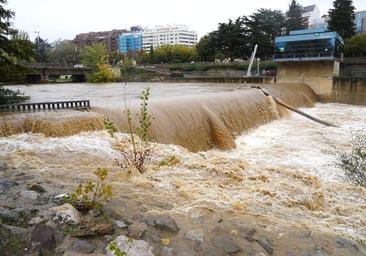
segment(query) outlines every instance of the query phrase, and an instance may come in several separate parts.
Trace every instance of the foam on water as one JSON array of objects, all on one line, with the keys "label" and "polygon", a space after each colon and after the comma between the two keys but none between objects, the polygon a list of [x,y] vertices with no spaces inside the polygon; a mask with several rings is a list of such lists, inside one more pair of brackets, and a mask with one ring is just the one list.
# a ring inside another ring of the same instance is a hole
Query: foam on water
[{"label": "foam on water", "polygon": [[[195,209],[205,208],[220,211],[227,209],[252,216],[268,228],[285,229],[290,228],[309,229],[338,235],[339,234],[366,241],[366,190],[344,181],[342,177],[342,171],[334,166],[334,155],[330,152],[334,149],[350,149],[351,131],[362,130],[366,122],[366,108],[339,104],[317,104],[315,108],[302,109],[313,116],[339,124],[340,128],[325,127],[297,115],[293,114],[249,131],[236,139],[238,148],[226,151],[212,150],[205,152],[193,153],[181,147],[173,145],[153,144],[153,152],[152,167],[143,175],[136,174],[129,176],[115,165],[114,159],[120,157],[119,152],[114,149],[112,140],[105,131],[83,133],[69,137],[59,138],[51,138],[35,134],[22,134],[0,138],[0,159],[8,162],[10,166],[21,168],[34,175],[42,173],[42,178],[50,182],[61,183],[67,188],[75,187],[78,180],[92,177],[91,171],[100,166],[111,168],[110,176],[116,200],[111,207],[120,208],[118,199],[127,194],[135,198],[148,209],[153,209],[158,202],[170,202],[173,206],[171,213],[190,213]],[[159,167],[160,161],[174,155],[180,161],[176,165]],[[125,139],[126,135],[119,136]]]}]

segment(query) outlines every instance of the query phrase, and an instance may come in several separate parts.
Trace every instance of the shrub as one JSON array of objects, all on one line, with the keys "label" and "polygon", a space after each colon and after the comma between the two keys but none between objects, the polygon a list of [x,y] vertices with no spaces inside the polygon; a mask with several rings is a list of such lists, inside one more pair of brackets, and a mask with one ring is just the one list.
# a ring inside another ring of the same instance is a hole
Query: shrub
[{"label": "shrub", "polygon": [[366,188],[366,133],[358,133],[352,136],[352,148],[351,152],[341,151],[337,151],[337,161],[338,159],[337,165],[343,169],[345,173],[346,178],[350,181],[357,185],[362,186]]},{"label": "shrub", "polygon": [[4,88],[0,88],[0,105],[6,104],[10,104],[19,103],[30,99],[30,97],[29,96],[25,96],[24,93],[23,93],[18,90],[15,91],[10,89]]},{"label": "shrub", "polygon": [[[150,94],[150,90],[148,86],[146,89],[142,91],[140,98],[141,102],[139,114],[139,123],[138,127],[134,127],[132,117],[131,110],[126,107],[125,108],[127,119],[127,128],[129,136],[129,141],[131,144],[131,148],[124,150],[122,146],[118,145],[122,155],[122,162],[117,161],[117,164],[122,168],[126,169],[130,166],[135,167],[140,173],[144,173],[148,164],[150,160],[151,154],[151,146],[149,133],[149,129],[151,125],[151,116],[148,112],[148,102]],[[105,127],[110,135],[117,140],[116,136],[113,134],[116,130],[112,122],[108,118],[104,122]],[[138,139],[136,135],[139,137]]]},{"label": "shrub", "polygon": [[109,64],[97,64],[97,69],[95,72],[88,76],[88,81],[94,83],[101,83],[114,82],[118,80],[118,74],[116,74],[116,73]]},{"label": "shrub", "polygon": [[95,209],[101,209],[102,207],[101,200],[109,200],[112,196],[112,186],[106,183],[106,179],[108,175],[108,170],[104,168],[99,168],[93,173],[96,177],[96,182],[90,181],[85,182],[87,183],[82,183],[77,187],[73,193],[71,193],[67,201],[73,205],[76,209],[85,214],[90,210]]}]

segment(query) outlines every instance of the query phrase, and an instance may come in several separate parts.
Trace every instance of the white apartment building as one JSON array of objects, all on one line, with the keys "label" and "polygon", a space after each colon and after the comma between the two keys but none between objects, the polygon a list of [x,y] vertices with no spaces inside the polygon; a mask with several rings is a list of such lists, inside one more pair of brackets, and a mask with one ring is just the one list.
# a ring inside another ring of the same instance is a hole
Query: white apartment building
[{"label": "white apartment building", "polygon": [[317,5],[310,5],[312,6],[307,6],[303,8],[303,13],[302,17],[306,19],[306,22],[307,28],[311,29],[313,28],[317,28],[317,27],[320,23],[324,22],[321,17],[319,7],[318,9]]},{"label": "white apartment building", "polygon": [[158,26],[152,29],[144,29],[142,33],[142,47],[144,51],[149,51],[152,44],[154,49],[166,44],[171,45],[184,45],[190,47],[197,43],[198,39],[196,32],[191,30],[186,26],[182,25],[169,25],[165,26]]}]

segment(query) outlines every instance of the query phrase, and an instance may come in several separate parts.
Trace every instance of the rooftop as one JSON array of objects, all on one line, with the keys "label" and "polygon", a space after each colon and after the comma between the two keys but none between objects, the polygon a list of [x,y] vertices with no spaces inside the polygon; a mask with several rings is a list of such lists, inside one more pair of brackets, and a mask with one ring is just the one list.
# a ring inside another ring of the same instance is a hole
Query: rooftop
[{"label": "rooftop", "polygon": [[303,7],[303,11],[306,12],[310,12],[314,11],[314,10],[316,6],[317,5],[311,5],[309,6]]}]

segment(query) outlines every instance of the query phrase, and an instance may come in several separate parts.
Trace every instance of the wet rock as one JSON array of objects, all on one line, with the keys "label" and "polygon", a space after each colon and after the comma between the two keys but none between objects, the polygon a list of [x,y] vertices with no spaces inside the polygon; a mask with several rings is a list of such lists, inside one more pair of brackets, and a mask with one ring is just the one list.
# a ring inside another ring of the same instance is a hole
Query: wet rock
[{"label": "wet rock", "polygon": [[28,225],[35,226],[33,225],[37,225],[43,222],[44,221],[43,218],[39,217],[36,217],[32,218],[29,222],[28,220]]},{"label": "wet rock", "polygon": [[229,253],[236,253],[240,251],[241,249],[233,240],[230,236],[226,235],[219,235],[221,236],[217,236],[212,239],[213,244],[218,248],[223,250],[224,252]]},{"label": "wet rock", "polygon": [[79,212],[69,203],[67,203],[61,206],[54,207],[50,209],[51,211],[55,212],[55,215],[54,220],[59,222],[62,223],[72,223],[77,224],[81,222],[81,217],[82,219],[80,212]]},{"label": "wet rock", "polygon": [[29,190],[25,190],[20,192],[20,196],[27,201],[34,201],[34,202],[39,199],[40,194],[34,191]]},{"label": "wet rock", "polygon": [[271,241],[264,237],[262,237],[256,240],[256,242],[265,249],[265,251],[271,255],[273,254],[273,245]]},{"label": "wet rock", "polygon": [[144,218],[144,219],[147,225],[149,225],[155,227],[172,232],[178,232],[179,230],[179,228],[176,223],[174,219],[170,216],[160,215],[150,215]]},{"label": "wet rock", "polygon": [[127,223],[126,225],[125,222],[121,220],[115,220],[114,223],[118,226],[116,227],[122,228],[126,228],[127,227]]},{"label": "wet rock", "polygon": [[49,250],[55,247],[54,230],[52,227],[44,224],[39,224],[41,225],[37,225],[31,234],[31,239],[32,243],[38,243],[42,249],[49,249]]},{"label": "wet rock", "polygon": [[10,210],[6,209],[1,209],[0,207],[0,219],[3,223],[11,225],[20,225],[28,221],[32,218],[32,212],[28,210],[22,208],[18,208]]},{"label": "wet rock", "polygon": [[164,246],[161,251],[160,254],[160,256],[173,256],[174,254],[174,250],[172,248],[165,246]]},{"label": "wet rock", "polygon": [[67,198],[69,198],[69,195],[67,194],[58,194],[60,195],[55,195],[52,200],[55,204],[61,205],[65,203]]},{"label": "wet rock", "polygon": [[71,230],[70,235],[76,237],[86,237],[101,236],[108,235],[112,234],[113,230],[113,226],[111,222],[107,220],[100,218],[96,219],[92,218],[87,219],[89,220],[84,220],[80,223],[78,225],[74,225]]},{"label": "wet rock", "polygon": [[30,185],[28,189],[39,193],[45,193],[46,191],[41,185],[37,184],[32,184],[34,185]]},{"label": "wet rock", "polygon": [[197,209],[193,209],[189,214],[193,223],[196,224],[200,224],[204,220],[205,216],[209,214],[210,212],[210,210],[203,208],[195,208]]},{"label": "wet rock", "polygon": [[[128,227],[129,231],[128,232],[128,236],[135,239],[139,239],[143,236],[147,229],[147,225],[144,223],[134,223]],[[160,242],[160,239],[159,240]]]},{"label": "wet rock", "polygon": [[359,249],[355,243],[354,242],[347,239],[345,239],[341,237],[337,237],[336,240],[337,244],[335,245],[339,248],[352,248],[357,251],[359,250]]},{"label": "wet rock", "polygon": [[4,162],[0,162],[0,172],[5,171],[9,168],[8,167],[6,163]]},{"label": "wet rock", "polygon": [[5,179],[0,179],[0,194],[3,193],[7,192],[10,188],[15,186],[19,184],[17,182]]},{"label": "wet rock", "polygon": [[15,180],[20,181],[24,181],[33,180],[35,178],[34,175],[25,175],[23,172],[22,174],[18,175],[17,176],[15,179]]},{"label": "wet rock", "polygon": [[115,240],[110,243],[109,244],[106,249],[106,255],[109,256],[113,256],[118,255],[115,250],[117,250],[121,253],[126,253],[127,256],[154,256],[153,252],[153,248],[150,244],[145,241],[141,240],[137,240],[131,239],[125,236],[118,236]]},{"label": "wet rock", "polygon": [[27,231],[27,229],[14,226],[3,224],[1,226],[3,229],[9,231],[11,235],[22,236],[26,235]]},{"label": "wet rock", "polygon": [[316,254],[314,255],[319,256],[328,256],[328,255],[321,246],[316,246],[314,249],[314,250]]},{"label": "wet rock", "polygon": [[89,254],[95,251],[96,249],[96,247],[94,243],[88,241],[82,240],[76,240],[72,245],[70,248],[70,251],[87,254]]},{"label": "wet rock", "polygon": [[196,230],[191,230],[187,232],[186,231],[185,237],[186,239],[194,241],[197,245],[202,244],[204,241],[204,234],[203,230],[199,229],[194,229]]},{"label": "wet rock", "polygon": [[192,252],[189,252],[185,251],[183,252],[179,252],[175,255],[180,256],[194,256],[196,255]]},{"label": "wet rock", "polygon": [[252,228],[254,229],[249,229],[251,230],[247,231],[244,237],[247,241],[252,242],[254,241],[253,236],[255,235],[256,231],[256,229]]}]

